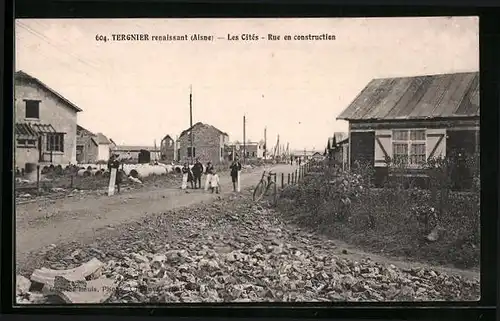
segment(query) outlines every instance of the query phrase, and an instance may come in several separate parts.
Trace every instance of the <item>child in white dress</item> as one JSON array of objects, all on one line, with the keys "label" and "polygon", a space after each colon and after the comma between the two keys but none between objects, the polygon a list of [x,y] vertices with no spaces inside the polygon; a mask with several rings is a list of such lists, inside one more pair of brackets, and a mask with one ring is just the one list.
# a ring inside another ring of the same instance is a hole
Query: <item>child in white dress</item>
[{"label": "child in white dress", "polygon": [[220,182],[219,177],[215,169],[213,169],[210,181],[210,184],[211,192],[214,193],[214,191],[218,194],[219,194],[219,190]]}]

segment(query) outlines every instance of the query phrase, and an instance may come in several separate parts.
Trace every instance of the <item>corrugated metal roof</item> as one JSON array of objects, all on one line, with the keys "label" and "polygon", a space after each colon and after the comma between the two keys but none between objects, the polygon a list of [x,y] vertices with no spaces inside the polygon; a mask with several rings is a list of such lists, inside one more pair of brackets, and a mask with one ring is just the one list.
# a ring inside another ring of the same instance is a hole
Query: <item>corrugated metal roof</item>
[{"label": "corrugated metal roof", "polygon": [[344,120],[386,120],[409,119],[447,118],[458,117],[470,117],[479,116],[479,72],[465,72],[449,74],[394,78],[375,79],[370,82],[353,101],[337,118]]},{"label": "corrugated metal roof", "polygon": [[23,79],[35,82],[40,86],[43,87],[64,102],[71,108],[75,110],[77,112],[81,112],[82,110],[73,103],[71,102],[66,98],[54,90],[49,87],[41,81],[38,79],[32,76],[21,70],[20,70],[15,73],[15,78],[18,79]]}]

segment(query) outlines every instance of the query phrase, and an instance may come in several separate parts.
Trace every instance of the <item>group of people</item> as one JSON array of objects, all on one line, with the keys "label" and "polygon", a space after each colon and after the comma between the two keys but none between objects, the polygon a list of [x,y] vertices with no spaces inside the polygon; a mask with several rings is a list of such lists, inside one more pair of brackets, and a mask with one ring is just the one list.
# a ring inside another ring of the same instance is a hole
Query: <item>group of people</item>
[{"label": "group of people", "polygon": [[[204,168],[198,158],[195,163],[190,169],[188,163],[184,163],[182,170],[183,177],[181,189],[185,190],[189,182],[192,189],[200,189],[201,185]],[[220,180],[215,168],[211,162],[208,162],[205,169],[206,178],[204,187],[205,191],[211,190],[212,193],[220,193]],[[121,163],[118,157],[118,155],[112,154],[108,162],[108,170],[116,169],[116,178],[115,182],[116,192],[119,193],[122,180],[122,175],[120,168]],[[236,158],[230,166],[233,189],[235,192],[240,190],[239,181],[239,177],[242,167],[240,161]]]},{"label": "group of people", "polygon": [[[184,164],[182,170],[183,178],[182,182],[181,189],[186,190],[188,183],[190,183],[192,189],[201,189],[201,180],[204,168],[198,158],[197,158],[195,163],[191,168],[186,161]],[[215,168],[211,162],[208,162],[205,169],[206,178],[204,187],[205,191],[209,190],[213,193],[220,194],[220,179],[218,174]],[[233,191],[239,191],[239,173],[241,169],[241,164],[238,159],[235,159],[230,167],[233,186]]]}]

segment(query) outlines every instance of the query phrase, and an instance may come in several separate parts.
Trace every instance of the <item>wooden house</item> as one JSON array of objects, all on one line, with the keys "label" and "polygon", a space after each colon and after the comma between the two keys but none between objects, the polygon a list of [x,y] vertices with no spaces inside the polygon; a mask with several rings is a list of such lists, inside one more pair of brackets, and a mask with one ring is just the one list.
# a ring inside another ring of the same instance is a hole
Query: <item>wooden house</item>
[{"label": "wooden house", "polygon": [[443,157],[461,154],[471,155],[479,152],[479,72],[464,72],[458,73],[396,78],[375,79],[370,82],[353,101],[336,119],[349,121],[349,164],[350,168],[357,161],[373,164],[375,168],[375,181],[379,183],[392,174],[388,168],[386,160],[404,162],[407,167],[405,175],[426,177],[421,165],[433,157]]}]

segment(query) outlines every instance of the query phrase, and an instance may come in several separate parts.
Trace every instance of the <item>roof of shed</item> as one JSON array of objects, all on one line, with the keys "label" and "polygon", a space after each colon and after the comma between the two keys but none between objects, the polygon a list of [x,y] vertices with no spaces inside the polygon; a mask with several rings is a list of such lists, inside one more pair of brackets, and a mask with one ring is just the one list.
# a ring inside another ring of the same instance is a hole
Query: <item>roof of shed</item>
[{"label": "roof of shed", "polygon": [[97,135],[87,129],[79,125],[77,125],[77,133],[78,135],[91,136],[95,136]]},{"label": "roof of shed", "polygon": [[366,86],[354,100],[336,119],[342,120],[395,120],[470,117],[479,116],[479,72],[464,72],[459,73],[432,75],[412,77],[374,79]]},{"label": "roof of shed", "polygon": [[97,133],[96,137],[95,138],[96,142],[99,144],[111,144],[111,143],[105,135],[101,133]]},{"label": "roof of shed", "polygon": [[15,78],[18,79],[22,79],[32,81],[36,83],[50,92],[61,100],[68,106],[77,112],[81,112],[82,110],[73,103],[71,102],[66,98],[54,90],[49,87],[41,81],[38,79],[32,76],[21,70],[20,70],[15,73]]}]

